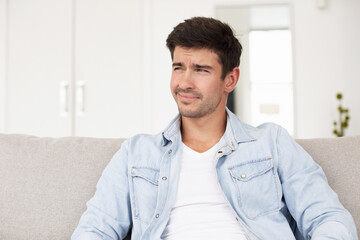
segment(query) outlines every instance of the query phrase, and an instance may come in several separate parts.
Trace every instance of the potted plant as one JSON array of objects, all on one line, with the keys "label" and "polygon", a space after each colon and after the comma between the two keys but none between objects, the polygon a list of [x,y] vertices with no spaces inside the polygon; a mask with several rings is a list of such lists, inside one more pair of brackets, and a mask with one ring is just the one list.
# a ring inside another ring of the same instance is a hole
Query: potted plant
[{"label": "potted plant", "polygon": [[342,107],[341,102],[341,101],[343,97],[341,93],[337,93],[336,96],[337,100],[339,101],[339,105],[337,109],[339,113],[339,120],[338,122],[336,121],[333,122],[334,126],[333,135],[334,133],[337,137],[341,137],[345,135],[345,129],[348,128],[349,124],[350,117],[349,114],[349,109],[347,108]]}]

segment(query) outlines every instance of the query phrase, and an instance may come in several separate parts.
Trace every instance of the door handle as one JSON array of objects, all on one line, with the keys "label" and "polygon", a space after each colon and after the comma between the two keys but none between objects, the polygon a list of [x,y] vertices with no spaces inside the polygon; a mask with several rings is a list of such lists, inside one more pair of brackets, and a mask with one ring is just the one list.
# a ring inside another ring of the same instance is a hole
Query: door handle
[{"label": "door handle", "polygon": [[77,115],[79,116],[83,116],[85,113],[85,81],[77,81],[76,86],[76,107]]},{"label": "door handle", "polygon": [[59,104],[60,116],[64,117],[68,116],[69,112],[69,85],[68,81],[62,81],[60,82],[59,95]]}]

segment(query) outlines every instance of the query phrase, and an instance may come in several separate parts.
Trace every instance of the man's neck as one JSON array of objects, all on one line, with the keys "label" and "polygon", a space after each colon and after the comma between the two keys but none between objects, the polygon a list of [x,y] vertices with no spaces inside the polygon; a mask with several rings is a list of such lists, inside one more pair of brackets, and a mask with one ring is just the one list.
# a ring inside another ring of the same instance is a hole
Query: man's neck
[{"label": "man's neck", "polygon": [[182,140],[185,145],[198,152],[205,152],[217,143],[218,143],[225,131],[227,118],[225,109],[222,114],[212,114],[204,116],[200,118],[191,118],[181,117],[182,122],[181,127]]}]

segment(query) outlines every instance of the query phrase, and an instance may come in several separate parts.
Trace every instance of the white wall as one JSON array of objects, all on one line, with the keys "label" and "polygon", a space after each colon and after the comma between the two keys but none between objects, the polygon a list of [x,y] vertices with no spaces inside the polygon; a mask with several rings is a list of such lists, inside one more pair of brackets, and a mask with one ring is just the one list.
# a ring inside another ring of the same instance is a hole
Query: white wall
[{"label": "white wall", "polygon": [[342,44],[343,50],[341,60],[343,66],[340,78],[344,81],[342,85],[345,96],[344,103],[350,110],[351,119],[348,133],[353,135],[360,134],[360,59],[360,1],[353,0],[351,1],[347,1],[341,6],[342,10],[342,23],[341,30],[339,35],[342,36]]},{"label": "white wall", "polygon": [[355,0],[329,1],[329,7],[324,10],[319,10],[314,7],[314,1],[310,0],[304,1],[294,1],[294,36],[296,88],[296,105],[297,129],[298,137],[302,138],[319,137],[328,137],[332,136],[331,131],[333,127],[332,122],[337,119],[336,102],[335,95],[338,91],[342,92],[344,96],[344,105],[350,108],[352,118],[346,135],[360,134],[360,96],[358,92],[360,88],[360,83],[359,79],[360,71],[360,48],[358,44],[360,40],[360,2]]},{"label": "white wall", "polygon": [[6,10],[7,6],[6,4],[6,0],[0,0],[0,132],[4,132],[5,130],[5,117],[4,117],[6,112],[5,103],[6,98],[5,94],[6,78],[6,71],[5,73],[6,66],[5,62],[6,58],[6,45],[5,47],[6,41]]},{"label": "white wall", "polygon": [[[143,86],[140,90],[141,97],[144,107],[144,126],[138,128],[148,133],[155,133],[162,130],[177,113],[176,105],[172,98],[169,87],[171,68],[170,54],[165,45],[166,38],[175,25],[187,18],[195,16],[204,16],[215,17],[217,6],[247,6],[255,4],[274,4],[283,3],[290,4],[292,8],[292,24],[294,47],[295,115],[296,138],[332,137],[332,122],[337,119],[337,103],[334,95],[339,91],[344,94],[344,105],[350,108],[350,126],[346,135],[360,134],[360,96],[358,92],[360,88],[360,49],[358,45],[360,38],[360,0],[328,0],[329,5],[326,9],[320,10],[316,8],[316,0],[174,0],[142,0],[143,13],[142,18],[143,28],[143,46],[132,46],[143,49],[143,60],[139,59],[143,75]],[[5,52],[6,0],[0,0],[0,133],[5,129],[4,113],[5,109]]]},{"label": "white wall", "polygon": [[329,5],[326,9],[321,10],[317,8],[315,0],[262,1],[230,0],[209,0],[198,1],[184,0],[180,1],[152,0],[150,21],[152,31],[151,42],[152,53],[151,58],[151,73],[150,78],[153,96],[152,101],[152,125],[148,132],[160,131],[177,112],[176,106],[170,94],[169,85],[171,65],[170,55],[165,46],[165,39],[174,26],[184,19],[194,16],[206,16],[215,17],[215,6],[240,6],[254,4],[288,3],[292,6],[293,16],[292,15],[294,45],[295,119],[296,137],[301,138],[324,137],[332,137],[333,121],[337,119],[335,94],[339,91],[344,94],[344,105],[350,108],[351,120],[347,135],[360,134],[360,96],[358,92],[360,88],[360,47],[356,44],[360,42],[360,2],[356,0],[328,1]]}]

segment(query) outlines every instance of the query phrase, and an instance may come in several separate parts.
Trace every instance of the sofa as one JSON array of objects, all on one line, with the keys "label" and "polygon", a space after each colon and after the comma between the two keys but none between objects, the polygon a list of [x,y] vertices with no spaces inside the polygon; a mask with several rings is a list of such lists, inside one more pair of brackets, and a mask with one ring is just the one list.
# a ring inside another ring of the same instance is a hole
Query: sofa
[{"label": "sofa", "polygon": [[[124,139],[107,139],[74,137],[56,138],[42,138],[33,136],[13,134],[0,134],[0,240],[60,240],[69,239],[78,222],[81,215],[86,208],[86,203],[94,193],[96,184],[103,170],[113,155],[120,147]],[[300,145],[309,152],[317,163],[324,169],[330,185],[337,193],[342,203],[353,215],[359,234],[360,220],[360,135],[340,138],[296,140]]]}]

